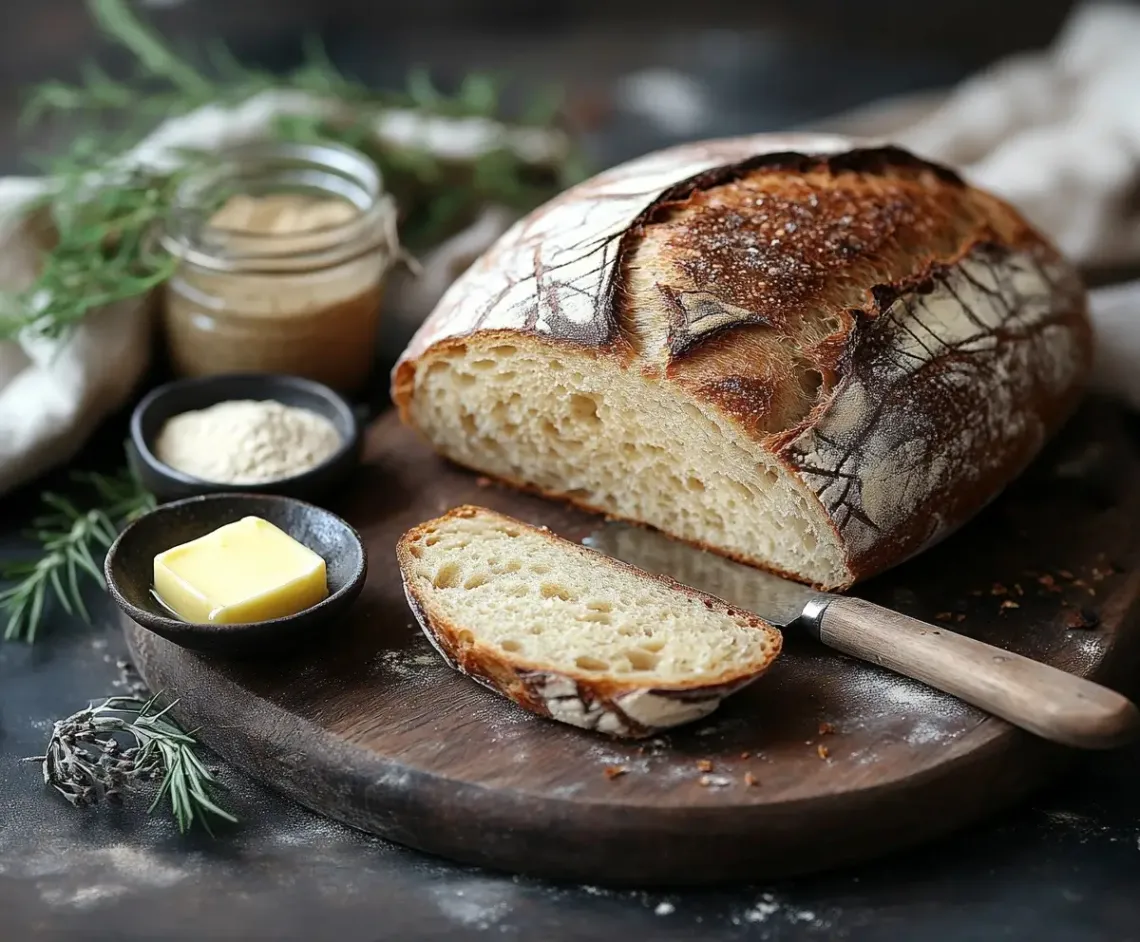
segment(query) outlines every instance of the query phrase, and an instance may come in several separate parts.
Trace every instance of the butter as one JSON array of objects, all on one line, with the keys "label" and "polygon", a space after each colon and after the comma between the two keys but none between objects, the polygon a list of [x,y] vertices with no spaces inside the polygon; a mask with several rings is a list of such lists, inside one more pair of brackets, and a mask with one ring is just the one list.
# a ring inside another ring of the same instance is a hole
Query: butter
[{"label": "butter", "polygon": [[323,600],[328,594],[325,562],[320,556],[262,518],[250,516],[220,528],[200,538],[162,552],[154,558],[154,584],[157,595],[178,616],[190,622],[230,624],[254,622],[295,614]]}]

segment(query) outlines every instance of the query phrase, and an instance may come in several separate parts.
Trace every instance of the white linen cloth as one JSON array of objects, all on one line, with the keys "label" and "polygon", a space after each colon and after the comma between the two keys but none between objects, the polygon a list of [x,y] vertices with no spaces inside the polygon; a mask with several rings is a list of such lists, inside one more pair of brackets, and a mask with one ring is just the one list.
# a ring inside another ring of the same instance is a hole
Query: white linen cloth
[{"label": "white linen cloth", "polygon": [[[74,456],[104,417],[125,403],[148,366],[151,347],[151,298],[127,301],[92,312],[68,338],[58,343],[31,336],[0,343],[0,495]],[[271,90],[233,108],[209,106],[162,124],[123,159],[126,164],[166,169],[176,165],[179,148],[214,150],[264,138],[277,115],[317,113],[335,117],[345,106],[293,92]],[[427,149],[443,160],[463,161],[504,145],[530,163],[547,164],[560,160],[569,143],[561,132],[530,128],[511,128],[483,118],[434,118],[414,111],[388,110],[377,119],[375,133],[378,140]],[[488,206],[469,227],[436,247],[422,261],[418,278],[394,277],[386,303],[386,315],[421,320],[453,279],[514,221],[503,207]],[[49,190],[51,181],[24,177],[0,178],[0,290],[21,290],[34,280],[38,247],[25,220],[27,204]]]},{"label": "white linen cloth", "polygon": [[[1094,2],[1077,9],[1050,50],[1009,58],[971,79],[933,105],[870,108],[835,124],[837,129],[889,137],[920,154],[957,166],[970,181],[1008,198],[1078,263],[1087,267],[1140,264],[1140,70],[1140,8]],[[32,338],[0,343],[0,494],[71,458],[104,416],[124,403],[146,368],[150,346],[149,301],[137,300],[92,313],[70,337],[58,344]],[[290,92],[271,92],[231,109],[211,106],[164,124],[124,159],[159,167],[170,166],[180,145],[214,149],[262,137],[279,113],[337,113],[342,106]],[[555,157],[566,141],[543,132],[507,129],[482,119],[442,122],[412,113],[387,114],[375,127],[378,138],[406,143],[417,142],[454,157],[470,156],[502,142],[536,163]],[[1140,409],[1140,282],[1094,293],[1093,313],[1098,332],[1096,384]],[[510,213],[491,206],[471,227],[428,255],[422,280],[400,284],[396,295],[409,317],[423,317],[451,280],[511,223]],[[0,287],[18,288],[31,282],[37,250],[29,227],[23,226],[23,207],[46,188],[46,182],[27,178],[0,179]]]}]

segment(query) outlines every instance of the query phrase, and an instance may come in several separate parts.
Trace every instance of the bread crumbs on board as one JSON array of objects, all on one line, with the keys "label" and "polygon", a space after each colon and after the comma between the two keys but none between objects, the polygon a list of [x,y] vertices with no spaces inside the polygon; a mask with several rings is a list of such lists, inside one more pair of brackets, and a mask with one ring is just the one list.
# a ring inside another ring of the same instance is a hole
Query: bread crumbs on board
[{"label": "bread crumbs on board", "polygon": [[828,759],[830,753],[829,748],[822,744],[817,745],[817,753],[820,759],[824,760]]},{"label": "bread crumbs on board", "polygon": [[607,766],[604,770],[604,774],[607,779],[612,780],[624,775],[628,773],[628,768],[624,766],[615,766]]}]

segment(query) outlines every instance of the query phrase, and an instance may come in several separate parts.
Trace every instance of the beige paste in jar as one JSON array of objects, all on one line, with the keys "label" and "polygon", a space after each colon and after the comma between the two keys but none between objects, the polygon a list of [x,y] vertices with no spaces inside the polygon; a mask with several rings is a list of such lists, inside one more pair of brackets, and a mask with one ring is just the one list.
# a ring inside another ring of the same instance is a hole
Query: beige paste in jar
[{"label": "beige paste in jar", "polygon": [[[345,391],[356,391],[366,383],[373,365],[385,260],[381,251],[368,251],[325,268],[291,270],[280,262],[330,244],[328,233],[353,221],[360,211],[346,200],[285,192],[260,195],[234,194],[208,221],[212,236],[227,252],[241,256],[245,270],[222,271],[185,262],[165,288],[165,323],[168,347],[175,369],[184,376],[255,371],[276,372],[304,376]],[[247,258],[270,251],[274,264],[258,272]]]}]

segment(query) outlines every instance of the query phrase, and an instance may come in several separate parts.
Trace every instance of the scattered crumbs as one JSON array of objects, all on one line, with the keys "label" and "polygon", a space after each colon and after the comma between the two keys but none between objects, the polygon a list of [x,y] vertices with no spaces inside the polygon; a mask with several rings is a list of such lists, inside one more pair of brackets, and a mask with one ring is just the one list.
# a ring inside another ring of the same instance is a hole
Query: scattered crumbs
[{"label": "scattered crumbs", "polygon": [[1073,573],[1069,571],[1064,569],[1058,570],[1058,575],[1065,579],[1071,580],[1074,579]]},{"label": "scattered crumbs", "polygon": [[1037,581],[1045,588],[1046,592],[1054,593],[1058,593],[1062,591],[1061,587],[1057,585],[1054,577],[1048,574],[1046,574],[1039,577]]},{"label": "scattered crumbs", "polygon": [[828,748],[822,744],[817,745],[817,751],[819,758],[825,760],[829,757],[830,753]]},{"label": "scattered crumbs", "polygon": [[713,764],[711,760],[707,759],[701,759],[697,761],[697,768],[702,772],[711,772],[713,769]]},{"label": "scattered crumbs", "polygon": [[759,782],[752,772],[746,772],[744,776],[744,782],[746,786],[758,786]]},{"label": "scattered crumbs", "polygon": [[717,730],[717,726],[707,726],[695,731],[695,735],[700,736],[705,736],[714,734]]},{"label": "scattered crumbs", "polygon": [[994,583],[991,588],[991,594],[995,596],[1000,596],[1008,594],[1008,589],[1000,583]]},{"label": "scattered crumbs", "polygon": [[960,623],[965,621],[967,616],[963,613],[958,613],[955,617],[955,621]]},{"label": "scattered crumbs", "polygon": [[612,780],[628,773],[628,768],[624,766],[607,766],[604,770],[604,774],[607,779]]},{"label": "scattered crumbs", "polygon": [[740,753],[740,757],[742,760],[750,758],[750,752],[746,751],[744,751]]},{"label": "scattered crumbs", "polygon": [[658,903],[654,911],[656,915],[661,916],[672,915],[675,911],[675,905],[667,901],[663,901]]},{"label": "scattered crumbs", "polygon": [[492,486],[493,482],[492,479],[486,476],[478,476],[476,479],[476,485],[481,488],[486,488]]},{"label": "scattered crumbs", "polygon": [[699,784],[703,787],[726,787],[732,784],[732,780],[725,776],[719,775],[702,774],[698,780]]},{"label": "scattered crumbs", "polygon": [[1016,609],[1021,606],[1017,603],[1010,599],[1004,599],[999,606],[1001,612],[1011,609]]},{"label": "scattered crumbs", "polygon": [[1096,612],[1086,608],[1067,610],[1064,616],[1063,621],[1064,627],[1071,630],[1095,628],[1099,623],[1099,617]]},{"label": "scattered crumbs", "polygon": [[818,729],[819,735],[825,735],[834,734],[836,730],[834,725],[828,722],[820,722]]},{"label": "scattered crumbs", "polygon": [[1015,594],[1019,596],[1024,596],[1024,591],[1020,583],[1014,583],[1013,588]]},{"label": "scattered crumbs", "polygon": [[940,612],[935,615],[935,619],[939,621],[949,621],[952,617],[952,613],[948,611],[943,611],[945,612]]}]

